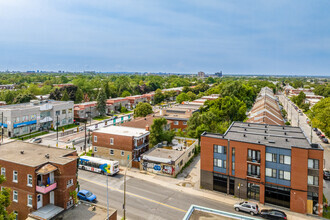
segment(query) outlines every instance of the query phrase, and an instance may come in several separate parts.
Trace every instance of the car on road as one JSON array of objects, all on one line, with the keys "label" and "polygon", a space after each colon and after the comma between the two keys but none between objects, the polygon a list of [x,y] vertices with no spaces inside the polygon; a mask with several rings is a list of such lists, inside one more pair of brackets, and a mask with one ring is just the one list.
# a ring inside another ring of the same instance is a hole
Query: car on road
[{"label": "car on road", "polygon": [[330,171],[328,170],[323,170],[323,179],[326,180],[330,180]]},{"label": "car on road", "polygon": [[278,219],[287,219],[287,215],[282,211],[274,209],[262,209],[260,213],[261,217],[268,219],[277,220]]},{"label": "car on road", "polygon": [[322,142],[328,144],[329,142],[327,138],[322,138],[322,140],[321,138]]},{"label": "car on road", "polygon": [[318,130],[318,128],[313,128],[313,131],[317,132]]},{"label": "car on road", "polygon": [[240,202],[242,203],[238,203],[234,205],[235,212],[236,211],[241,211],[250,213],[252,216],[257,215],[259,213],[259,209],[257,204],[249,202]]},{"label": "car on road", "polygon": [[87,190],[80,190],[77,195],[80,200],[88,201],[89,202],[97,202],[96,196],[91,192]]},{"label": "car on road", "polygon": [[30,143],[41,143],[42,142],[42,138],[32,138],[30,141]]},{"label": "car on road", "polygon": [[322,133],[320,131],[316,131],[316,133],[319,137]]},{"label": "car on road", "polygon": [[325,138],[325,136],[326,135],[322,134],[320,135],[319,136],[319,137],[321,140]]}]

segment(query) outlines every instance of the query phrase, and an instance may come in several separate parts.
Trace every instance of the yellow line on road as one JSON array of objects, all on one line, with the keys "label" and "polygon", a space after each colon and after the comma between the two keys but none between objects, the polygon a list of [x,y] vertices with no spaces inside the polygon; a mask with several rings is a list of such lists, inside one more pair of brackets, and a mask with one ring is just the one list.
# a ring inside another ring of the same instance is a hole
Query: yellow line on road
[{"label": "yellow line on road", "polygon": [[[159,202],[145,197],[131,193],[126,191],[126,194],[148,201],[154,203],[167,207],[173,209],[186,213],[188,211],[169,205],[168,205],[164,203]],[[103,184],[80,177],[78,177],[79,179],[95,184],[106,188],[107,186],[104,184]],[[114,188],[109,186],[108,188],[112,190],[117,191],[123,193],[124,193],[124,191],[119,189]]]}]

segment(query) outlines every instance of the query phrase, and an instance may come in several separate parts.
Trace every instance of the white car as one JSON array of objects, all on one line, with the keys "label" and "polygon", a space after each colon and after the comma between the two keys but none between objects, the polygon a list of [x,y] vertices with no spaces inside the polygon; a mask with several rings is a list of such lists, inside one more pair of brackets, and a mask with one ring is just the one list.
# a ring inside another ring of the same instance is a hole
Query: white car
[{"label": "white car", "polygon": [[253,216],[259,214],[259,209],[257,204],[249,202],[240,202],[242,203],[238,203],[234,205],[235,212],[236,211],[241,211],[250,213]]}]

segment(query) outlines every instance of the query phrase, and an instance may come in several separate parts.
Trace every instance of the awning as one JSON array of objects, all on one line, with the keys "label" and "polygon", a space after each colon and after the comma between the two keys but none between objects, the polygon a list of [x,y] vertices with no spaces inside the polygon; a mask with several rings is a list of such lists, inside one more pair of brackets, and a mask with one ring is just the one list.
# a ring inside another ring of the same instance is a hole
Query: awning
[{"label": "awning", "polygon": [[50,117],[48,116],[40,120],[40,123],[44,123],[49,122],[54,120]]},{"label": "awning", "polygon": [[43,166],[35,172],[38,174],[40,174],[44,175],[52,172],[56,170],[57,170],[57,166],[56,168],[55,166],[51,164],[47,164]]}]

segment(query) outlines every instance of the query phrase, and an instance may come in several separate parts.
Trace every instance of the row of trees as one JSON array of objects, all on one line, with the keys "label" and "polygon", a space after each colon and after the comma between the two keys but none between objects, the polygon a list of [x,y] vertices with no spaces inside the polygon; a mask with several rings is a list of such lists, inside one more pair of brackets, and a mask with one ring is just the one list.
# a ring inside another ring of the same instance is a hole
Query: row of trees
[{"label": "row of trees", "polygon": [[310,106],[310,104],[309,103],[305,103],[306,95],[305,93],[301,91],[298,96],[292,96],[291,99],[299,108],[303,109],[303,111],[308,111]]},{"label": "row of trees", "polygon": [[330,134],[330,113],[329,115],[330,109],[330,97],[328,97],[321,100],[313,106],[309,112],[308,113],[309,118],[313,121],[312,122],[313,127],[317,127],[321,129],[329,138]]}]

